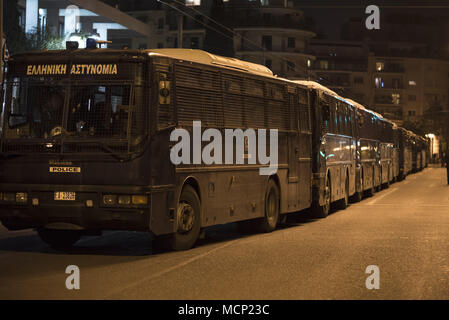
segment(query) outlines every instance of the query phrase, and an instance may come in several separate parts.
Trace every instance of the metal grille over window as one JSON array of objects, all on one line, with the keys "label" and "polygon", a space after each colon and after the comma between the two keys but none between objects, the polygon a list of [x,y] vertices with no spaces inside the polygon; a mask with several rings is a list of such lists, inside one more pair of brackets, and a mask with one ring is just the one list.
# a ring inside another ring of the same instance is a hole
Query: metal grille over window
[{"label": "metal grille over window", "polygon": [[85,137],[89,136],[94,137],[99,136],[103,137],[107,136],[112,137],[123,138],[127,137],[128,118],[131,111],[130,100],[130,86],[113,86],[92,85],[88,86],[74,86],[71,91],[67,125],[67,131],[72,135]]},{"label": "metal grille over window", "polygon": [[8,153],[102,153],[126,153],[134,151],[142,143],[146,127],[146,116],[144,104],[143,88],[126,84],[111,84],[93,83],[80,85],[70,84],[60,79],[46,78],[23,79],[19,78],[14,78],[7,83],[5,111],[6,123],[3,134],[4,139],[3,151]]}]

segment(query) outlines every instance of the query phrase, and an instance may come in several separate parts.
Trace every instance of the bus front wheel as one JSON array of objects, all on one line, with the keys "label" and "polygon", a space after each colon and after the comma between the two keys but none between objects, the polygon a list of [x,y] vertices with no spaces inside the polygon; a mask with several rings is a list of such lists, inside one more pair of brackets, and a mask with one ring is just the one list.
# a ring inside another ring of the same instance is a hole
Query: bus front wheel
[{"label": "bus front wheel", "polygon": [[200,214],[201,207],[199,198],[194,188],[187,184],[183,189],[179,200],[177,214],[178,227],[176,232],[171,236],[171,246],[173,250],[186,250],[191,248],[197,240],[200,232],[201,222],[201,212]]},{"label": "bus front wheel", "polygon": [[277,224],[279,220],[280,212],[280,195],[279,188],[273,180],[269,180],[265,197],[265,214],[263,219],[261,223],[261,232],[271,232],[276,229]]}]

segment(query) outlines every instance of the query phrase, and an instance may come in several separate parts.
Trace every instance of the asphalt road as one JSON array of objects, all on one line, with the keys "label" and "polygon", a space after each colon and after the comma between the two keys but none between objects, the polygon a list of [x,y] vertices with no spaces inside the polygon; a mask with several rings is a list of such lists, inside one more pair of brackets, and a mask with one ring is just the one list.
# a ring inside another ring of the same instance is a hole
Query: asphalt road
[{"label": "asphalt road", "polygon": [[[209,229],[206,238],[191,250],[182,252],[154,252],[148,234],[127,232],[109,232],[101,237],[83,238],[70,253],[59,253],[46,246],[32,230],[10,232],[0,225],[0,299],[238,299],[449,299],[449,192],[444,169],[433,167],[411,176],[343,211],[336,211],[324,220],[311,220],[300,214],[289,216],[286,224],[273,233],[247,235],[239,233],[234,224]],[[65,284],[67,276],[65,272],[67,265],[77,265],[80,270],[80,290],[67,290]],[[368,265],[376,265],[379,269],[379,289],[368,290],[364,284],[368,276],[365,272]]]}]

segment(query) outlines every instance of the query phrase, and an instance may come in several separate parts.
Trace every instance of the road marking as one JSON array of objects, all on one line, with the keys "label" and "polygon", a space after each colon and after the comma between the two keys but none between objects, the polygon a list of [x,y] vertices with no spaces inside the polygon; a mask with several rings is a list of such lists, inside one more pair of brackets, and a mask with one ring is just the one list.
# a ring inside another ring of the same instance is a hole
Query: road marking
[{"label": "road marking", "polygon": [[214,252],[229,246],[233,244],[239,240],[234,240],[223,245],[210,250],[197,256],[191,258],[183,262],[178,264],[159,272],[153,274],[147,277],[144,277],[123,287],[108,294],[104,297],[109,297],[124,291],[142,283],[142,282],[149,281],[162,276],[168,273],[187,265],[192,263],[204,257],[209,255]]},{"label": "road marking", "polygon": [[385,193],[368,202],[367,201],[367,205],[371,205],[375,203],[388,195],[389,195],[394,192],[398,190],[398,188],[392,188],[392,189]]}]

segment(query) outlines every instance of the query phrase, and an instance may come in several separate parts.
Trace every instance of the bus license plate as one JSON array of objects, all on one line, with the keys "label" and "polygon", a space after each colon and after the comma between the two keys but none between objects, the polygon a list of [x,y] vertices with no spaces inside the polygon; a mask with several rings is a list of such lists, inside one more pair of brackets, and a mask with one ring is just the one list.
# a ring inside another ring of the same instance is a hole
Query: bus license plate
[{"label": "bus license plate", "polygon": [[76,200],[76,193],[74,192],[55,192],[54,195],[54,200],[65,200],[72,201]]}]

